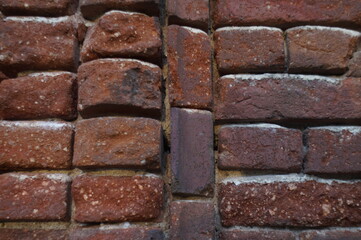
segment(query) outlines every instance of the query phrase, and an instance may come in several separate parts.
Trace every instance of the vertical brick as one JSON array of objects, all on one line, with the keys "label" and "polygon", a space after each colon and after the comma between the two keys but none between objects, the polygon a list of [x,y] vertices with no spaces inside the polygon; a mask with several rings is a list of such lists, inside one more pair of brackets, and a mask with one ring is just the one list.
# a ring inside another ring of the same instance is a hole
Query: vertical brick
[{"label": "vertical brick", "polygon": [[172,182],[172,191],[177,194],[192,195],[200,195],[207,196],[211,195],[213,191],[214,177],[213,143],[213,128],[212,115],[209,111],[172,108],[171,111],[171,160]]},{"label": "vertical brick", "polygon": [[0,121],[0,145],[2,150],[0,154],[0,169],[31,169],[35,168],[58,169],[65,169],[71,167],[73,129],[72,124],[63,122],[47,122],[43,121],[35,122],[16,122]]},{"label": "vertical brick", "polygon": [[193,239],[202,240],[206,240],[215,239],[215,232],[214,207],[212,203],[206,202],[177,201],[171,203],[170,210],[170,230],[169,235],[170,239],[174,240]]},{"label": "vertical brick", "polygon": [[211,108],[212,96],[211,65],[211,47],[209,38],[207,34],[200,30],[192,28],[174,25],[168,26],[167,53],[169,68],[168,83],[170,102],[171,106],[183,107],[200,108],[207,109]]},{"label": "vertical brick", "polygon": [[0,175],[0,220],[4,221],[27,220],[40,221],[61,220],[65,220],[67,216],[67,192],[69,177],[64,174],[34,174],[9,173]]},{"label": "vertical brick", "polygon": [[361,230],[323,230],[318,231],[310,231],[304,232],[300,234],[300,240],[357,240],[361,239]]},{"label": "vertical brick", "polygon": [[44,229],[12,229],[8,228],[2,229],[0,227],[0,235],[2,240],[68,240],[68,235],[66,230]]},{"label": "vertical brick", "polygon": [[288,171],[289,172],[301,170],[303,159],[302,148],[303,150],[302,136],[302,132],[298,130],[284,128],[277,125],[269,124],[253,124],[251,125],[227,125],[220,128],[218,136],[218,166],[223,169],[262,169]]},{"label": "vertical brick", "polygon": [[296,238],[295,234],[289,231],[277,230],[226,230],[221,232],[220,240],[251,240],[249,239],[256,240],[296,240]]}]

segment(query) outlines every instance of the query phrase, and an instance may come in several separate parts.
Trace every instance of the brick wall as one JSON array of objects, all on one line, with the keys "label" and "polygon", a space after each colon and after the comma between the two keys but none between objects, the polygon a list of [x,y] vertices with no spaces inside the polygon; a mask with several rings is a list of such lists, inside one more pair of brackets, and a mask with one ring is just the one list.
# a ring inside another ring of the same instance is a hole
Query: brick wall
[{"label": "brick wall", "polygon": [[248,239],[285,240],[361,240],[361,0],[329,0],[325,1],[295,0],[159,0],[64,0],[54,1],[0,0],[0,187],[0,240],[55,239],[67,240],[98,239],[173,240],[203,239],[238,240]]}]

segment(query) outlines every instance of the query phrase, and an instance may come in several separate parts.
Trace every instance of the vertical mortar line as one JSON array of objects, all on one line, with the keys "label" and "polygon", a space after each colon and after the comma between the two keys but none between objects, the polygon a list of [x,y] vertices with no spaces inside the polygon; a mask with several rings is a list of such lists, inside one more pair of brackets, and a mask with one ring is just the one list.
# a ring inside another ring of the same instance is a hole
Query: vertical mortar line
[{"label": "vertical mortar line", "polygon": [[286,31],[288,29],[285,29],[283,33],[284,41],[284,46],[285,62],[285,73],[288,73],[289,72],[290,62],[289,50],[287,34]]},{"label": "vertical mortar line", "polygon": [[308,143],[308,139],[307,128],[302,130],[302,135],[303,149],[302,164],[301,173],[305,173],[304,170],[305,172],[305,167],[307,159],[307,155],[309,148]]}]

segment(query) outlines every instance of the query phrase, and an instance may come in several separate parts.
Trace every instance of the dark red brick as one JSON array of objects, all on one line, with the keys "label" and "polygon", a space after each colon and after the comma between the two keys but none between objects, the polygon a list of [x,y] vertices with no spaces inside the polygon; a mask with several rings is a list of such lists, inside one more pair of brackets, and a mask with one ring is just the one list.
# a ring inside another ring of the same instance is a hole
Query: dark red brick
[{"label": "dark red brick", "polygon": [[171,111],[171,160],[172,182],[172,191],[177,194],[210,196],[213,192],[214,176],[213,142],[213,124],[211,112],[200,110],[192,110],[188,109],[172,108]]},{"label": "dark red brick", "polygon": [[239,179],[238,183],[228,182],[220,184],[219,201],[219,206],[222,224],[227,227],[236,225],[249,226],[267,226],[315,227],[338,226],[361,226],[361,182],[338,182],[332,181],[322,182],[318,182],[310,178],[295,175],[287,176],[278,175],[278,176],[245,177]]},{"label": "dark red brick", "polygon": [[99,228],[78,228],[72,231],[70,235],[70,240],[100,240],[98,239],[107,240],[123,240],[127,239],[132,240],[132,239],[137,240],[164,240],[164,235],[161,229],[157,228],[145,227],[136,227],[114,228],[113,226],[109,226],[109,228],[105,225]]},{"label": "dark red brick", "polygon": [[209,7],[209,0],[167,0],[166,2],[168,18],[169,23],[173,24],[186,25],[203,29],[203,30],[208,31]]},{"label": "dark red brick", "polygon": [[168,81],[170,104],[173,106],[197,108],[204,108],[208,109],[211,107],[212,97],[211,63],[211,47],[208,35],[204,32],[197,29],[173,25],[168,27],[168,40],[167,38],[168,49],[167,53],[169,69]]},{"label": "dark red brick", "polygon": [[53,229],[49,230],[41,229],[12,229],[8,228],[2,229],[0,227],[0,235],[2,240],[68,240],[68,235],[66,230],[57,230]]},{"label": "dark red brick", "polygon": [[26,0],[0,0],[0,11],[6,15],[20,15],[43,16],[56,16],[71,15],[75,12],[77,5],[77,0],[60,0],[54,1],[34,0],[30,1]]},{"label": "dark red brick", "polygon": [[161,213],[163,197],[163,182],[160,178],[152,177],[144,177],[140,176],[132,177],[100,176],[81,176],[74,179],[72,187],[72,192],[75,208],[74,220],[81,222],[110,222],[133,221],[148,221],[157,218]]},{"label": "dark red brick", "polygon": [[158,66],[136,60],[116,59],[104,59],[100,60],[95,60],[84,64],[80,66],[78,71],[79,87],[79,96],[78,107],[83,116],[104,115],[107,113],[113,113],[151,115],[159,117],[162,105],[161,82],[161,70]]},{"label": "dark red brick", "polygon": [[107,118],[98,118],[83,120],[77,123],[76,130],[74,150],[74,156],[73,165],[80,167],[109,167],[111,166],[136,168],[159,169],[161,156],[160,155],[162,145],[161,128],[161,123],[156,120],[144,118],[133,118],[109,117]]},{"label": "dark red brick", "polygon": [[9,17],[0,21],[0,42],[2,43],[0,53],[0,69],[5,72],[9,72],[13,74],[17,72],[29,70],[64,70],[73,71],[76,69],[78,60],[76,54],[78,46],[76,25],[73,17],[52,18],[34,17]]},{"label": "dark red brick", "polygon": [[221,233],[220,240],[296,240],[295,236],[292,232],[288,231],[276,230],[226,230]]},{"label": "dark red brick", "polygon": [[323,231],[312,231],[304,232],[300,234],[300,240],[357,240],[361,239],[361,231],[359,230],[325,230]]},{"label": "dark red brick", "polygon": [[356,77],[361,77],[361,51],[357,51],[359,52],[355,52],[351,60],[349,61],[348,66],[349,71],[347,72],[347,76]]},{"label": "dark red brick", "polygon": [[357,78],[344,78],[340,79],[317,76],[277,74],[266,74],[262,75],[230,75],[222,77],[217,81],[215,100],[215,118],[218,120],[248,120],[298,120],[302,119],[307,120],[313,120],[334,121],[338,120],[347,121],[361,118],[361,81]]},{"label": "dark red brick", "polygon": [[3,80],[8,78],[4,73],[0,71],[0,82]]},{"label": "dark red brick", "polygon": [[67,217],[67,200],[68,176],[64,174],[35,174],[30,173],[26,174],[18,173],[9,173],[0,175],[0,220],[4,221],[25,220],[43,220],[65,220]]},{"label": "dark red brick", "polygon": [[339,74],[346,72],[349,60],[356,49],[358,41],[360,38],[361,34],[355,31],[347,30],[339,28],[335,28],[315,26],[306,26],[293,28],[286,31],[289,60],[289,73],[300,73]]},{"label": "dark red brick", "polygon": [[361,127],[358,126],[352,127],[332,126],[334,127],[326,127],[312,128],[308,130],[306,135],[308,148],[305,165],[305,172],[319,174],[353,174],[357,175],[361,174]]},{"label": "dark red brick", "polygon": [[213,203],[209,202],[193,201],[176,201],[171,203],[170,210],[170,226],[169,239],[176,240],[191,239],[204,240],[215,239],[215,219],[214,208]]},{"label": "dark red brick", "polygon": [[2,150],[0,153],[0,169],[30,169],[35,168],[58,169],[63,169],[71,167],[72,149],[72,141],[73,129],[72,124],[61,122],[16,122],[0,121],[0,145]]},{"label": "dark red brick", "polygon": [[282,72],[285,70],[285,66],[284,39],[282,30],[277,28],[261,27],[225,27],[217,30],[214,35],[215,43],[215,55],[219,70],[222,74],[227,73],[254,72]]},{"label": "dark red brick", "polygon": [[112,11],[107,13],[98,19],[97,23],[88,30],[81,53],[81,58],[83,62],[106,57],[124,57],[139,58],[148,61],[155,62],[159,62],[162,42],[160,36],[160,27],[158,18],[154,17],[150,17],[146,15],[138,13],[131,13],[119,11]]},{"label": "dark red brick", "polygon": [[303,153],[302,132],[298,130],[284,128],[277,125],[267,124],[255,124],[253,125],[227,125],[220,128],[218,136],[218,166],[222,169],[258,169],[277,170],[290,172],[295,171],[300,171],[302,166],[303,158]]},{"label": "dark red brick", "polygon": [[110,10],[123,10],[135,12],[144,12],[151,15],[159,15],[159,0],[128,0],[124,1],[114,0],[80,0],[80,9],[84,17],[88,19],[96,19],[97,17]]},{"label": "dark red brick", "polygon": [[76,76],[75,74],[64,72],[57,72],[53,73],[38,73],[23,77],[12,79],[3,80],[0,84],[0,119],[7,119],[11,120],[16,119],[33,119],[56,118],[60,118],[68,120],[74,119],[76,116],[75,98]]},{"label": "dark red brick", "polygon": [[270,0],[266,1],[262,0],[215,0],[214,25],[217,27],[233,25],[261,25],[286,27],[309,24],[344,26],[361,26],[361,2],[358,0],[332,0],[324,1],[302,0]]}]

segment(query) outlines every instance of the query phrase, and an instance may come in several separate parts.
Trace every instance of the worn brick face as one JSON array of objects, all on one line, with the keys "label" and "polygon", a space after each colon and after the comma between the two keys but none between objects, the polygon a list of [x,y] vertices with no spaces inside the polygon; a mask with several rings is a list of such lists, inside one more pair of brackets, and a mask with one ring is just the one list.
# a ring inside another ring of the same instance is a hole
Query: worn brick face
[{"label": "worn brick face", "polygon": [[161,83],[161,70],[158,66],[137,60],[115,59],[104,59],[100,60],[95,60],[84,64],[80,66],[78,71],[79,87],[79,96],[78,107],[83,116],[102,115],[115,112],[122,113],[148,115],[159,117],[162,104]]},{"label": "worn brick face", "polygon": [[160,52],[162,43],[160,37],[160,27],[158,18],[154,17],[150,17],[146,15],[138,13],[131,13],[119,11],[111,11],[99,18],[96,24],[88,30],[81,53],[81,58],[83,62],[106,57],[125,57],[138,58],[149,61],[158,62],[160,57]]},{"label": "worn brick face", "polygon": [[220,240],[251,240],[249,239],[256,240],[281,240],[279,239],[286,240],[296,240],[296,238],[295,234],[289,231],[277,230],[226,230],[221,233]]},{"label": "worn brick face", "polygon": [[170,210],[170,226],[169,239],[176,240],[191,239],[204,240],[215,239],[215,221],[214,208],[213,203],[207,202],[199,202],[176,201],[171,203]]},{"label": "worn brick face", "polygon": [[310,231],[304,232],[300,234],[300,240],[356,240],[361,239],[361,231],[359,230],[332,230],[326,231],[328,230],[320,231],[322,230],[318,231]]},{"label": "worn brick face", "polygon": [[347,72],[347,76],[356,77],[361,77],[361,51],[359,51],[354,53],[352,59],[349,61],[348,66],[349,71]]},{"label": "worn brick face", "polygon": [[302,138],[302,132],[298,130],[284,128],[277,125],[267,124],[256,124],[252,125],[234,125],[224,126],[219,130],[218,139],[218,166],[223,169],[262,169],[288,171],[301,171],[303,156],[302,151],[303,147]]},{"label": "worn brick face", "polygon": [[327,127],[311,128],[308,130],[306,135],[308,148],[305,165],[305,172],[309,173],[324,174],[322,173],[339,174],[361,174],[361,127],[355,126],[356,127],[348,126],[343,127],[341,126],[336,126],[334,127]]},{"label": "worn brick face", "polygon": [[327,121],[343,119],[343,121],[361,118],[361,81],[357,78],[350,78],[340,79],[317,76],[294,75],[280,74],[265,74],[261,75],[231,75],[220,78],[217,82],[215,101],[215,119],[220,120],[298,120],[302,119],[309,120],[322,120]]},{"label": "worn brick face", "polygon": [[73,17],[54,18],[50,19],[41,17],[10,17],[3,19],[0,23],[0,40],[1,44],[0,57],[0,69],[9,72],[13,74],[20,71],[32,70],[66,70],[71,71],[75,70],[78,60],[76,54],[78,46],[76,36],[77,32]]},{"label": "worn brick face", "polygon": [[75,166],[82,167],[108,167],[112,166],[138,168],[159,169],[160,165],[162,141],[161,132],[161,123],[156,120],[144,118],[135,118],[107,117],[105,118],[98,118],[83,120],[77,123],[76,130],[74,150],[74,158],[73,162]]},{"label": "worn brick face", "polygon": [[58,169],[63,169],[71,167],[72,149],[72,141],[73,129],[72,124],[61,122],[16,122],[0,121],[0,145],[2,150],[0,154],[0,169],[31,169],[35,168]]},{"label": "worn brick face", "polygon": [[237,185],[231,182],[220,184],[219,201],[219,206],[222,224],[227,227],[236,225],[249,226],[271,226],[314,227],[337,226],[359,226],[361,222],[361,186],[361,182],[345,183],[339,183],[335,182],[323,183],[312,180],[293,181],[287,182],[278,182],[276,177],[270,177],[266,176],[261,179],[257,179],[247,182],[247,177],[243,183],[241,179]]},{"label": "worn brick face", "polygon": [[157,218],[161,212],[163,197],[163,182],[160,178],[150,177],[127,177],[105,176],[81,176],[73,179],[72,191],[75,207],[75,213],[74,217],[77,222],[110,222],[133,221],[148,221]]},{"label": "worn brick face", "polygon": [[213,127],[212,116],[210,112],[202,110],[192,110],[176,108],[171,108],[171,160],[172,182],[172,191],[177,194],[210,196],[213,192],[214,174],[213,143]]},{"label": "worn brick face", "polygon": [[357,46],[358,40],[361,36],[359,32],[338,28],[334,28],[315,26],[308,26],[292,28],[286,31],[289,56],[289,73],[298,73],[341,74],[347,70],[348,62]]},{"label": "worn brick face", "polygon": [[7,119],[11,120],[16,119],[31,119],[54,118],[61,118],[66,120],[70,120],[76,118],[75,95],[76,77],[74,74],[65,72],[57,72],[53,73],[36,73],[28,76],[12,79],[4,80],[0,82],[0,119]]},{"label": "worn brick face", "polygon": [[253,72],[283,72],[285,68],[284,38],[282,30],[277,28],[261,27],[225,27],[217,30],[214,35],[215,43],[215,55],[219,71],[223,74],[230,73]]},{"label": "worn brick face", "polygon": [[2,229],[0,227],[0,235],[2,240],[68,240],[68,235],[66,230],[59,230],[53,229],[49,230],[41,229],[12,229],[8,228]]},{"label": "worn brick face", "polygon": [[168,47],[167,56],[168,54],[169,74],[169,94],[171,106],[201,108],[205,108],[209,109],[211,107],[212,97],[211,64],[211,47],[208,35],[204,32],[196,29],[174,25],[168,26],[168,37],[167,41]]},{"label": "worn brick face", "polygon": [[35,174],[29,173],[25,174],[21,173],[8,173],[0,175],[0,220],[4,221],[25,220],[40,221],[61,220],[65,220],[67,216],[67,193],[68,179],[66,174]]}]

